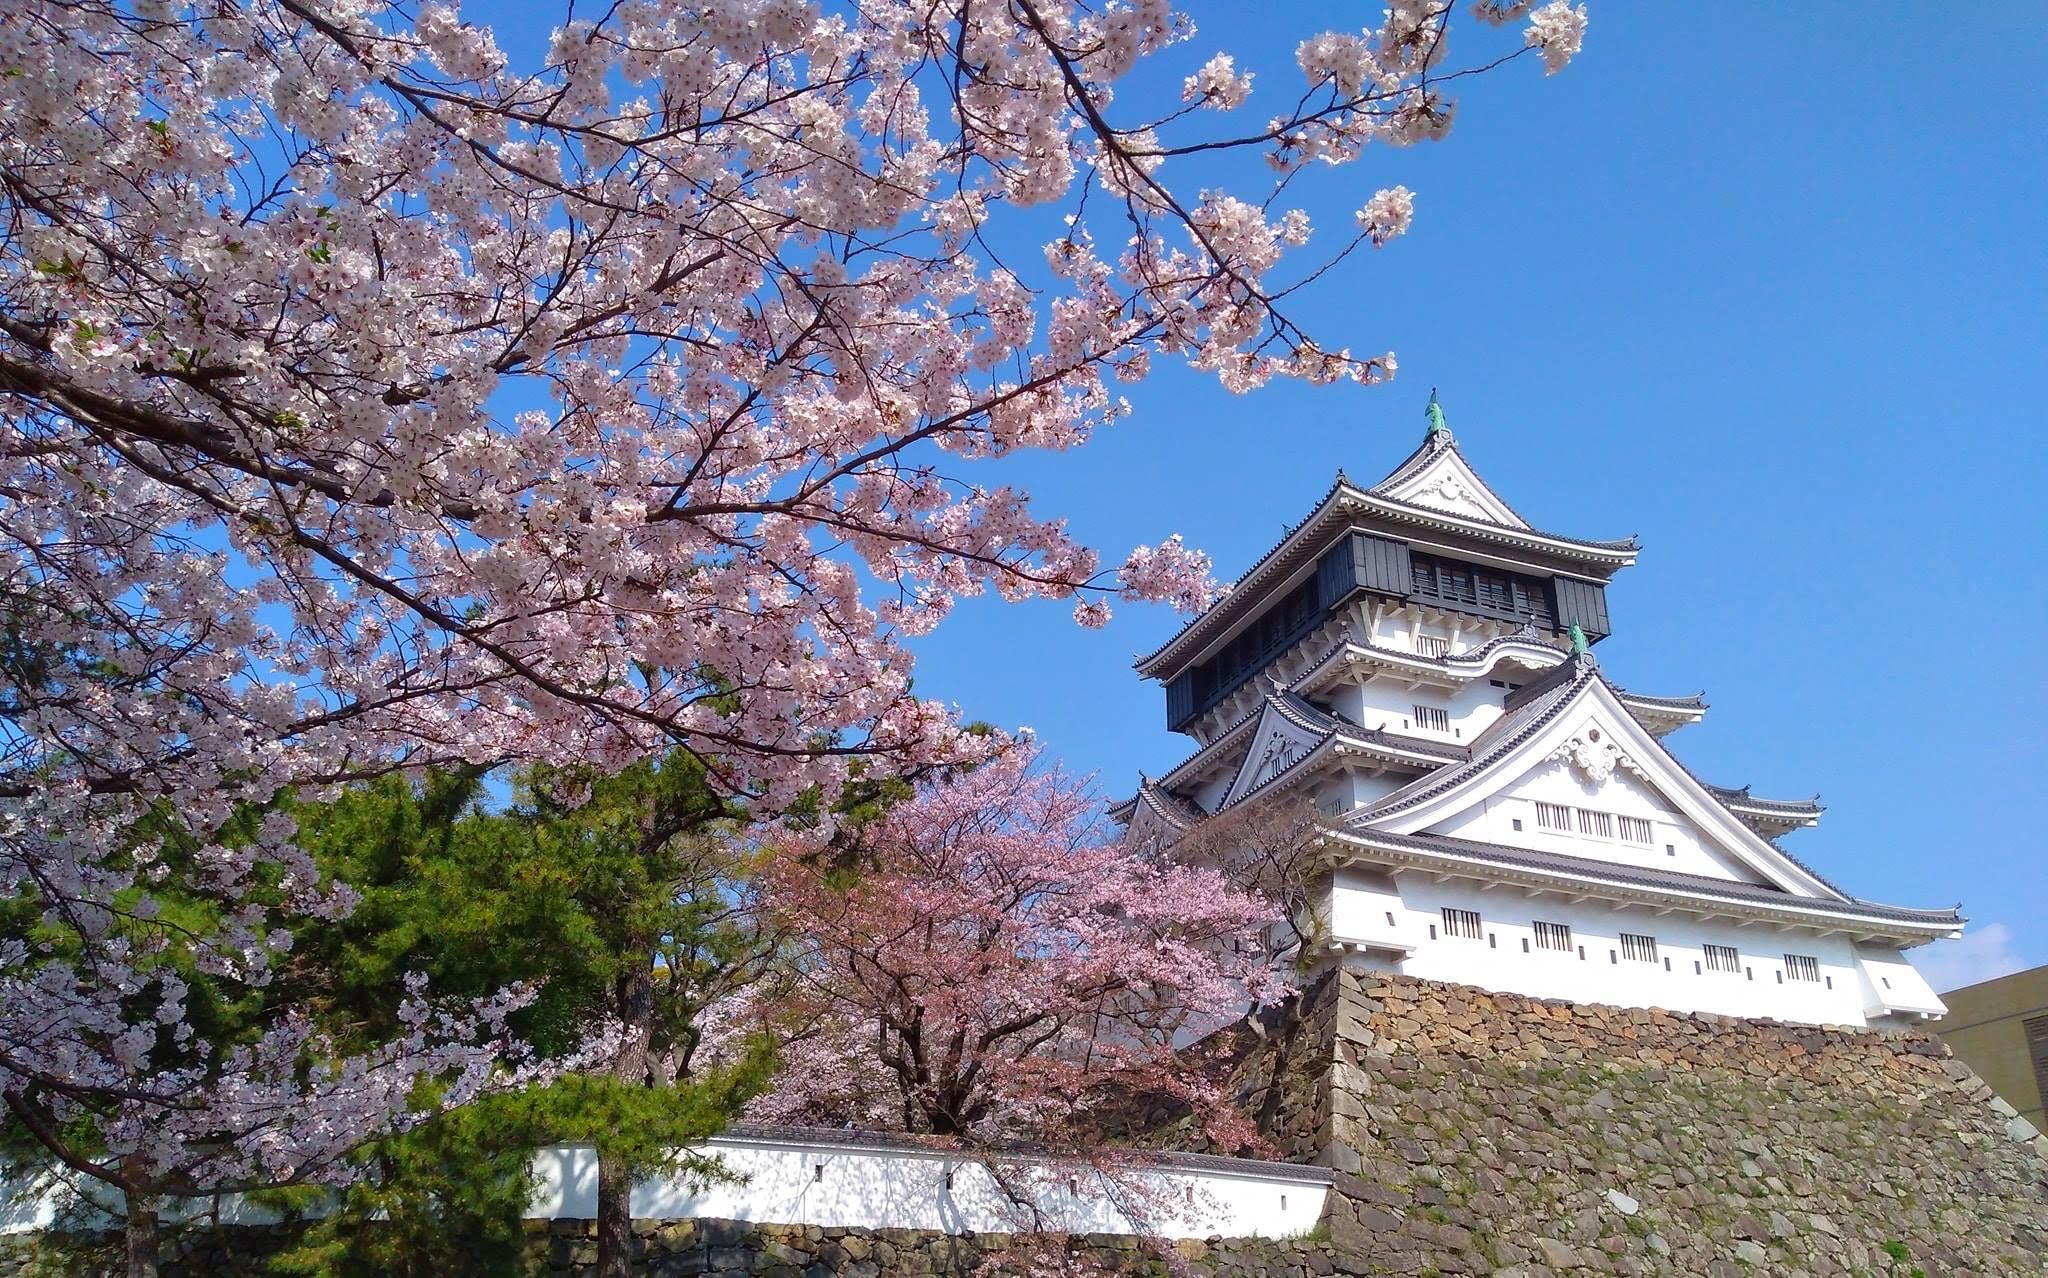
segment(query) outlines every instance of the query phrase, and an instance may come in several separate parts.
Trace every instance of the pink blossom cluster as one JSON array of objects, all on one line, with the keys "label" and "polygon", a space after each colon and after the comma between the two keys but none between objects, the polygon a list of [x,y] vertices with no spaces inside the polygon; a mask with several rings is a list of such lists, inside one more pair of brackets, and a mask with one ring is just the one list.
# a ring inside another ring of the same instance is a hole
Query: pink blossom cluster
[{"label": "pink blossom cluster", "polygon": [[[501,1008],[439,1023],[397,1056],[340,1062],[298,1022],[233,1062],[188,1041],[161,955],[174,942],[223,978],[260,985],[296,920],[346,911],[347,888],[323,882],[282,818],[242,831],[234,819],[289,789],[306,798],[396,768],[538,760],[616,765],[680,745],[705,759],[719,784],[771,811],[840,785],[850,768],[972,763],[996,745],[912,690],[909,646],[965,595],[1067,599],[1094,625],[1115,596],[1199,608],[1210,596],[1206,559],[1171,539],[1111,569],[1020,492],[963,475],[976,459],[1075,447],[1124,410],[1111,388],[1175,356],[1243,391],[1277,376],[1377,381],[1393,363],[1310,341],[1280,302],[1351,246],[1306,263],[1307,219],[1268,211],[1272,173],[1441,134],[1448,3],[1398,3],[1377,29],[1304,42],[1308,96],[1247,136],[1194,137],[1178,103],[1129,117],[1110,86],[1136,64],[1194,36],[1166,1],[1025,0],[936,12],[922,4],[634,0],[564,22],[539,65],[516,66],[492,34],[445,3],[21,0],[0,11],[0,613],[0,891],[38,901],[51,936],[0,948],[0,1091],[104,1101],[157,1165],[185,1166],[202,1129],[225,1170],[290,1178],[398,1110],[407,1077],[484,1068]],[[1019,204],[1076,210],[1039,264],[995,261],[983,232]],[[1250,156],[1253,188],[1189,196],[1168,186],[1178,155]],[[1551,65],[1576,50],[1584,15],[1552,4],[1532,18],[1531,45]],[[1222,55],[1188,77],[1189,92],[1225,111],[1248,100],[1251,80]],[[190,934],[163,923],[156,899],[170,888],[214,903],[218,922]],[[298,1115],[280,1062],[294,1054],[322,1062]],[[1194,906],[1198,884],[1159,871],[1160,897]]]},{"label": "pink blossom cluster", "polygon": [[790,839],[775,849],[769,905],[807,949],[801,987],[783,1008],[800,1026],[785,1084],[763,1102],[765,1117],[852,1120],[992,1145],[1020,1142],[1084,1149],[1110,1109],[1131,1097],[1174,1096],[1191,1105],[1236,1148],[1250,1129],[1189,1067],[1192,1043],[1287,991],[1263,940],[1276,915],[1269,904],[1210,869],[1151,858],[1109,836],[1087,786],[1018,749],[947,782],[931,785],[844,844]]}]

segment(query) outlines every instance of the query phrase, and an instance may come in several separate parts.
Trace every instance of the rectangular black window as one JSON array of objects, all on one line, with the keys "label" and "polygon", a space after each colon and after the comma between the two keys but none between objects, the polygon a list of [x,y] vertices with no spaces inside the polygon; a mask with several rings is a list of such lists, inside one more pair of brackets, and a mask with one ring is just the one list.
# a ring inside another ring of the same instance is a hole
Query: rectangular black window
[{"label": "rectangular black window", "polygon": [[1568,925],[1542,921],[1534,921],[1533,926],[1537,948],[1568,952],[1572,950],[1571,930]]},{"label": "rectangular black window", "polygon": [[1547,629],[1555,629],[1555,612],[1551,597],[1551,584],[1545,579],[1505,572],[1413,551],[1410,558],[1410,596],[1436,601],[1454,610],[1510,620],[1529,620]]},{"label": "rectangular black window", "polygon": [[1534,804],[1539,828],[1570,833],[1572,828],[1571,809],[1563,806],[1539,801]]},{"label": "rectangular black window", "polygon": [[1275,658],[1313,631],[1324,615],[1319,603],[1316,580],[1312,577],[1271,605],[1210,659],[1193,669],[1191,718],[1209,709],[1266,667]]},{"label": "rectangular black window", "polygon": [[1704,946],[1704,962],[1707,970],[1722,972],[1739,972],[1741,968],[1740,956],[1737,948],[1710,944]]},{"label": "rectangular black window", "polygon": [[1452,937],[1477,940],[1482,938],[1482,917],[1476,912],[1445,906],[1441,911],[1445,935]]},{"label": "rectangular black window", "polygon": [[1658,962],[1657,944],[1654,936],[1624,933],[1620,934],[1620,945],[1622,957],[1630,961],[1654,963]]},{"label": "rectangular black window", "polygon": [[1790,980],[1820,983],[1821,977],[1817,957],[1787,953],[1784,957],[1786,978]]}]

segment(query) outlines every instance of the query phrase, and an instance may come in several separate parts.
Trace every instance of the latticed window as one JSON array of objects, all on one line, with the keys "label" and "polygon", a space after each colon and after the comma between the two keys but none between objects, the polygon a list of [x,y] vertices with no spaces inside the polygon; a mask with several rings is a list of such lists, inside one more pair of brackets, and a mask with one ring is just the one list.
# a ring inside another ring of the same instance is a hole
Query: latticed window
[{"label": "latticed window", "polygon": [[1609,814],[1580,808],[1578,815],[1580,832],[1606,838],[1613,838],[1613,823]]},{"label": "latticed window", "polygon": [[1704,948],[1704,965],[1707,970],[1732,973],[1741,971],[1741,961],[1739,951],[1734,947],[1706,944]]},{"label": "latticed window", "polygon": [[1784,957],[1786,978],[1790,980],[1818,983],[1822,980],[1817,957],[1786,953]]},{"label": "latticed window", "polygon": [[1572,829],[1571,809],[1561,805],[1539,802],[1535,803],[1537,821],[1540,828],[1570,833]]},{"label": "latticed window", "polygon": [[1467,939],[1482,939],[1481,916],[1477,912],[1445,906],[1441,911],[1443,928],[1446,936]]},{"label": "latticed window", "polygon": [[1572,947],[1571,930],[1568,925],[1538,920],[1533,923],[1536,948],[1559,951],[1570,951]]},{"label": "latticed window", "polygon": [[1417,651],[1426,656],[1441,658],[1449,655],[1451,648],[1450,639],[1441,636],[1419,635],[1417,641]]},{"label": "latticed window", "polygon": [[1529,619],[1548,626],[1553,616],[1549,585],[1541,579],[1517,574],[1496,572],[1471,564],[1416,552],[1411,554],[1411,595],[1440,602],[1462,611],[1473,611],[1506,619]]},{"label": "latticed window", "polygon": [[1442,732],[1450,731],[1450,721],[1448,712],[1445,708],[1418,704],[1413,706],[1415,724],[1418,728]]},{"label": "latticed window", "polygon": [[1630,961],[1656,963],[1658,959],[1656,939],[1652,936],[1624,933],[1619,934],[1621,958]]},{"label": "latticed window", "polygon": [[1197,713],[1210,707],[1260,671],[1275,658],[1314,629],[1323,616],[1313,576],[1252,621],[1215,656],[1193,670],[1193,695]]},{"label": "latticed window", "polygon": [[1651,822],[1646,819],[1624,815],[1616,815],[1620,837],[1626,841],[1642,844],[1652,843],[1653,833]]}]

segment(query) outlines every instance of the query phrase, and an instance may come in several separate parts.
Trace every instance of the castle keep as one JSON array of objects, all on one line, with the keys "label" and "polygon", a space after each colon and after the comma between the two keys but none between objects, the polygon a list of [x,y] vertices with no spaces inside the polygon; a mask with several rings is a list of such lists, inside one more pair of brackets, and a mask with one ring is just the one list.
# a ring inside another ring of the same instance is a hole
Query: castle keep
[{"label": "castle keep", "polygon": [[1942,1015],[1944,1006],[1904,956],[1911,947],[1960,933],[1956,910],[1907,908],[1860,899],[1790,854],[1781,840],[1820,817],[1818,801],[1766,798],[1695,777],[1666,743],[1707,711],[1703,697],[1645,695],[1614,684],[1594,653],[1612,629],[1605,587],[1638,556],[1636,541],[1588,541],[1532,528],[1467,462],[1432,393],[1423,442],[1380,482],[1364,487],[1340,473],[1324,497],[1213,606],[1136,665],[1164,685],[1168,727],[1193,739],[1194,752],[1117,808],[1135,839],[1169,844],[1205,819],[1254,800],[1290,793],[1311,798],[1327,820],[1325,876],[1314,888],[1316,961],[1360,972],[1408,975],[1545,998],[1844,1026],[1902,1026]]}]

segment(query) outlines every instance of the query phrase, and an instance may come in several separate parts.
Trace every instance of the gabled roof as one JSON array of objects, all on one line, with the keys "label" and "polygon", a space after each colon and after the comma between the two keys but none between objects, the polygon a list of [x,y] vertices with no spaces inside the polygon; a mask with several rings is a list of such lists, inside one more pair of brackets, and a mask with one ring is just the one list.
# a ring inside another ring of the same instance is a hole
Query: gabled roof
[{"label": "gabled roof", "polygon": [[1588,652],[1572,656],[1530,684],[1510,694],[1504,701],[1505,713],[1470,743],[1467,760],[1461,765],[1439,770],[1346,817],[1346,825],[1364,826],[1377,819],[1417,805],[1456,789],[1483,773],[1558,716],[1578,691],[1598,674]]},{"label": "gabled roof", "polygon": [[1183,832],[1199,823],[1206,815],[1199,808],[1167,790],[1143,774],[1135,796],[1109,809],[1112,817],[1127,824],[1133,819],[1137,808],[1144,807],[1176,831]]},{"label": "gabled roof", "polygon": [[1530,531],[1532,526],[1483,480],[1462,454],[1448,428],[1428,432],[1420,446],[1391,473],[1368,491],[1375,495],[1422,506],[1471,515],[1507,527]]},{"label": "gabled roof", "polygon": [[1177,787],[1235,754],[1237,748],[1249,746],[1253,730],[1271,706],[1288,720],[1318,735],[1340,734],[1360,749],[1375,749],[1389,755],[1429,766],[1466,759],[1468,753],[1462,746],[1380,729],[1369,729],[1321,709],[1296,692],[1268,683],[1264,694],[1253,707],[1204,746],[1182,759],[1160,777],[1158,783],[1167,788]]},{"label": "gabled roof", "polygon": [[[1234,757],[1239,774],[1249,765],[1253,745],[1259,738],[1257,728],[1271,716],[1301,734],[1305,749],[1286,771],[1290,773],[1333,741],[1348,751],[1421,768],[1434,768],[1466,759],[1469,751],[1463,746],[1381,729],[1368,729],[1318,707],[1290,689],[1269,685],[1259,704],[1206,745],[1156,780],[1142,775],[1138,793],[1109,809],[1111,817],[1128,823],[1139,804],[1146,803],[1148,793],[1175,804],[1178,815],[1198,821],[1208,814],[1172,790]],[[1254,788],[1262,791],[1277,775]]]},{"label": "gabled roof", "polygon": [[1850,899],[1846,893],[1763,837],[1693,776],[1628,710],[1590,652],[1582,652],[1507,698],[1505,714],[1472,742],[1470,762],[1436,771],[1345,818],[1348,829],[1416,834],[1465,805],[1482,799],[1564,744],[1571,730],[1559,722],[1577,706],[1605,710],[1609,736],[1600,746],[1641,769],[1666,800],[1730,854],[1768,882],[1794,895]]},{"label": "gabled roof", "polygon": [[[1455,512],[1381,492],[1396,476],[1371,488],[1361,488],[1341,472],[1311,512],[1292,527],[1216,602],[1152,652],[1138,658],[1133,665],[1145,678],[1169,677],[1168,664],[1192,659],[1210,643],[1221,639],[1275,587],[1296,574],[1356,522],[1399,526],[1513,552],[1534,554],[1572,566],[1571,570],[1604,580],[1635,561],[1637,539],[1600,541],[1579,539],[1533,529],[1501,503],[1512,524]],[[1475,472],[1471,472],[1475,486],[1485,487]]]}]

